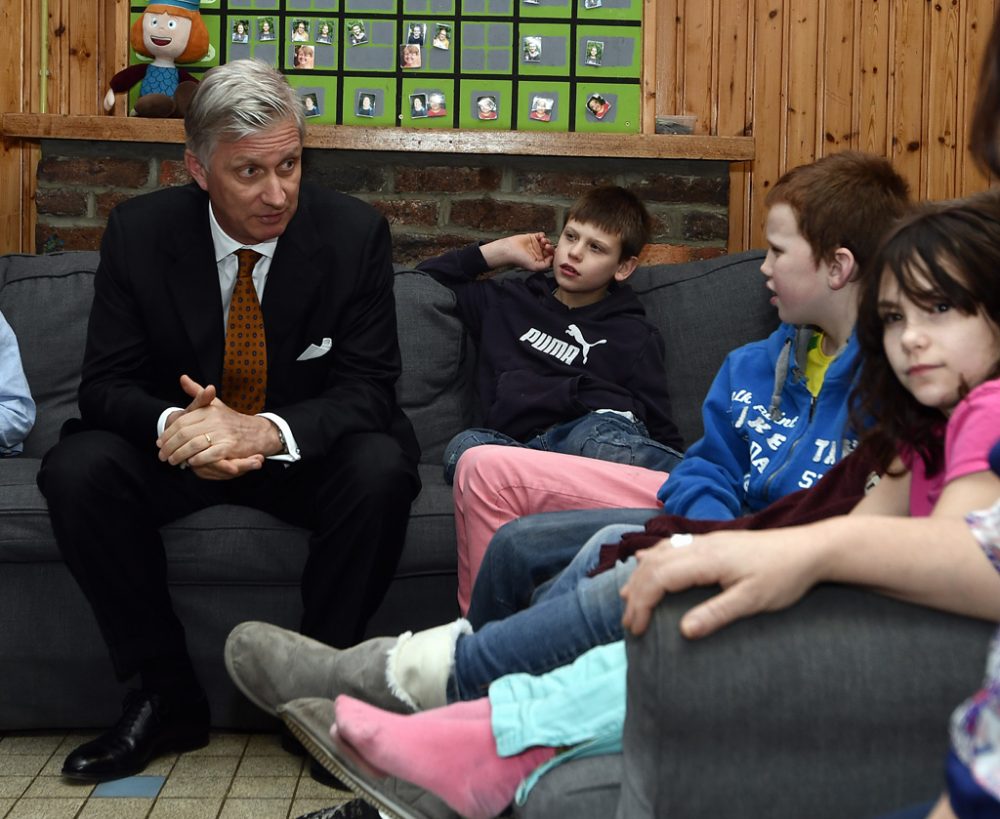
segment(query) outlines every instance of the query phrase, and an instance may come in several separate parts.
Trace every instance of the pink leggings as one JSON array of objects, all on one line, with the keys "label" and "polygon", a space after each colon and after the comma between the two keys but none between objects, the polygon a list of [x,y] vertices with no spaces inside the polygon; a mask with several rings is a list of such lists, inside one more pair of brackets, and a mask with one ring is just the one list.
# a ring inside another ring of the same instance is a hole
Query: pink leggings
[{"label": "pink leggings", "polygon": [[474,583],[490,540],[500,526],[519,517],[536,513],[577,509],[618,508],[645,508],[657,506],[656,494],[668,473],[618,463],[518,447],[483,445],[466,451],[458,461],[453,487],[458,555],[458,601],[463,616],[467,612]]}]

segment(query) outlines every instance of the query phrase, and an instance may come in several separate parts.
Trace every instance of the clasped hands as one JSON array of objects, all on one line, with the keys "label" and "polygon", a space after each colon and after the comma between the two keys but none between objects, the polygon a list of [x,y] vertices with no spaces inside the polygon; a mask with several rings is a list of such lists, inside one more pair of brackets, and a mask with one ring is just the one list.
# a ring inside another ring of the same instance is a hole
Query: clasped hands
[{"label": "clasped hands", "polygon": [[219,399],[214,385],[202,386],[186,375],[180,377],[181,387],[192,400],[184,410],[180,410],[169,416],[163,433],[156,441],[159,459],[172,465],[190,468],[200,478],[211,480],[228,480],[261,468],[268,452],[278,440],[274,425],[265,418],[242,414],[230,408]]},{"label": "clasped hands", "polygon": [[783,609],[797,601],[820,579],[820,563],[809,536],[800,526],[765,531],[729,530],[695,536],[689,545],[677,547],[667,539],[636,553],[637,566],[619,592],[626,603],[622,624],[635,635],[643,634],[654,610],[666,593],[678,593],[694,587],[721,585],[722,591],[686,612],[680,620],[680,632],[690,640],[706,636],[737,620],[762,612]]}]

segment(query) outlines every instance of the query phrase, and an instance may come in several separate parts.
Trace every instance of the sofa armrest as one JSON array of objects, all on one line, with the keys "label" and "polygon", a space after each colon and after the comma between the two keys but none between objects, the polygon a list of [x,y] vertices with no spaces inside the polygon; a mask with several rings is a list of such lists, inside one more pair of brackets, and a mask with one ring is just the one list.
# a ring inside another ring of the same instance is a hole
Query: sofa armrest
[{"label": "sofa armrest", "polygon": [[624,739],[624,774],[619,817],[761,817],[865,817],[935,797],[943,788],[943,762],[948,743],[948,717],[955,706],[979,686],[994,625],[906,604],[853,588],[822,585],[791,609],[742,621],[702,641],[686,641],[677,630],[681,614],[710,593],[702,590],[675,596],[661,603],[646,634],[628,640],[628,710]]}]

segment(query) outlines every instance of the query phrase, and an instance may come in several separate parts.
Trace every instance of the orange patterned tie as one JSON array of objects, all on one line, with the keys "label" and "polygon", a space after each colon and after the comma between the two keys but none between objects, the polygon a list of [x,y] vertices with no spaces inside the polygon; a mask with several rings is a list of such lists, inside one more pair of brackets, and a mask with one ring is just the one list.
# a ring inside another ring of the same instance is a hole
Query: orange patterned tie
[{"label": "orange patterned tie", "polygon": [[251,274],[260,256],[258,252],[244,248],[236,251],[239,262],[237,278],[232,295],[228,319],[225,356],[223,369],[221,399],[231,408],[246,414],[256,414],[263,409],[266,391],[267,355],[263,317]]}]

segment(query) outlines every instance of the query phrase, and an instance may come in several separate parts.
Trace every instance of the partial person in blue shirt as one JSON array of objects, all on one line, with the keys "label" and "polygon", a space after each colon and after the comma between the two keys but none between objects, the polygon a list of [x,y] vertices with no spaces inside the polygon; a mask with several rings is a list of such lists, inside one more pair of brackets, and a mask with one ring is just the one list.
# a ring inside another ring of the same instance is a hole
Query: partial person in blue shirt
[{"label": "partial person in blue shirt", "polygon": [[0,314],[0,458],[20,454],[24,440],[34,425],[36,410],[24,372],[20,356],[19,347],[13,330],[2,314]]}]

